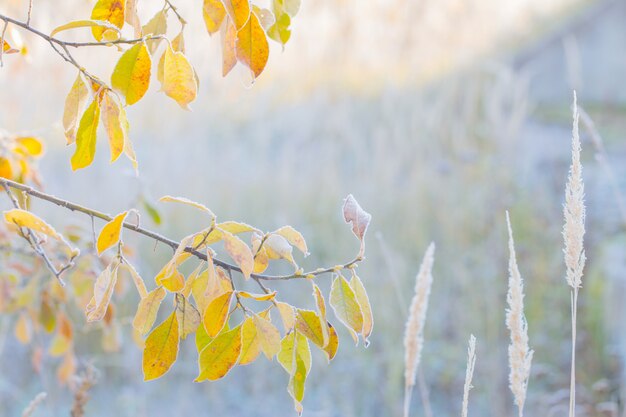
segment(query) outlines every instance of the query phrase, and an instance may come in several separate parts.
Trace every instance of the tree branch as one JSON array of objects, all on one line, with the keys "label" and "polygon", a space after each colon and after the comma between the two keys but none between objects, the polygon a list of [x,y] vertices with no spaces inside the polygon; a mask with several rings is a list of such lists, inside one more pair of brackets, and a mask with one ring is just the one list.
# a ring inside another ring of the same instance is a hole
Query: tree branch
[{"label": "tree branch", "polygon": [[[37,190],[29,186],[7,179],[0,177],[0,183],[5,187],[10,187],[21,191],[35,198],[46,201],[69,210],[78,212],[109,222],[114,218],[109,215],[71,202]],[[326,268],[319,268],[313,271],[296,273],[285,275],[275,275],[251,274],[251,278],[255,280],[280,280],[303,279],[339,271],[339,270],[350,269],[364,259],[358,255],[356,258],[347,263]],[[166,237],[158,233],[124,221],[123,227],[127,229],[151,238],[166,245],[175,250],[179,247],[180,242]],[[221,260],[213,258],[213,262],[217,265],[229,271],[234,271],[242,273],[242,270],[237,266]],[[192,247],[186,247],[184,251],[191,254],[201,260],[207,261],[207,255],[199,251]]]}]

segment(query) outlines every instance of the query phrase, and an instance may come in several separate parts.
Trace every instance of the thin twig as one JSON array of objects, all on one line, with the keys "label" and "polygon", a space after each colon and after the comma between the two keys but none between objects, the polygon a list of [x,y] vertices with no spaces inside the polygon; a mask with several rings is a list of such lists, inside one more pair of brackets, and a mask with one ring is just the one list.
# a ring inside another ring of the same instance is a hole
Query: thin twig
[{"label": "thin twig", "polygon": [[4,39],[5,39],[5,35],[8,25],[9,21],[5,21],[4,24],[2,32],[0,38],[0,67],[3,67],[3,58],[4,46],[5,42]]},{"label": "thin twig", "polygon": [[33,4],[33,0],[29,0],[29,4],[27,18],[26,24],[29,25],[30,25],[31,16],[32,12]]},{"label": "thin twig", "polygon": [[[10,180],[4,178],[0,178],[0,182],[3,186],[18,189],[31,196],[51,203],[69,210],[83,213],[89,216],[103,220],[107,222],[111,221],[113,217],[109,215],[71,202],[37,190],[29,186]],[[335,272],[339,270],[344,270],[352,268],[365,258],[358,256],[347,263],[326,268],[319,268],[315,270],[307,272],[296,272],[292,274],[284,275],[275,275],[251,274],[250,277],[256,280],[280,280],[303,279]],[[127,229],[151,238],[166,245],[175,250],[180,246],[180,242],[166,237],[158,233],[124,221],[123,227]],[[213,259],[215,264],[225,269],[242,273],[242,269],[237,266],[218,259]],[[185,251],[204,261],[207,261],[207,254],[190,247],[185,247]]]},{"label": "thin twig", "polygon": [[[61,270],[57,270],[40,243],[34,232],[28,228],[19,228],[21,234],[29,243],[33,249],[44,261],[46,265],[58,280],[61,286],[65,286],[64,282],[60,276],[62,272],[66,270],[69,266],[65,267]],[[7,184],[3,182],[3,186],[13,205],[16,209],[20,209],[19,203]],[[26,229],[26,234],[21,230]]]},{"label": "thin twig", "polygon": [[176,16],[179,21],[183,27],[187,24],[186,20],[180,15],[177,9],[170,1],[171,0],[165,0],[165,2]]}]

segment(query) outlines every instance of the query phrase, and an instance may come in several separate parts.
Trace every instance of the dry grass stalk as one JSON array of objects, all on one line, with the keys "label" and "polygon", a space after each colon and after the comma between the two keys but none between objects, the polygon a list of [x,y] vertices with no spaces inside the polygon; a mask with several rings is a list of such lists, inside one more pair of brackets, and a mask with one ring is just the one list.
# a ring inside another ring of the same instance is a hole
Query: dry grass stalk
[{"label": "dry grass stalk", "polygon": [[77,376],[77,379],[74,390],[74,400],[71,412],[71,417],[81,417],[85,416],[85,411],[84,409],[89,399],[89,391],[95,384],[97,380],[96,372],[92,365],[88,365],[83,373]]},{"label": "dry grass stalk", "polygon": [[466,373],[464,386],[464,390],[462,408],[462,417],[467,417],[468,407],[469,391],[473,388],[472,381],[474,370],[476,358],[475,347],[476,349],[476,339],[474,335],[470,335],[468,350],[468,355]]},{"label": "dry grass stalk", "polygon": [[564,241],[564,253],[566,269],[566,280],[571,289],[572,340],[569,417],[575,417],[575,350],[576,340],[577,306],[578,293],[582,283],[583,271],[586,259],[583,242],[585,231],[584,185],[582,178],[582,166],[580,160],[581,146],[578,127],[579,117],[576,94],[574,91],[573,107],[572,150],[572,160],[565,192],[564,219],[563,235]]},{"label": "dry grass stalk", "polygon": [[42,392],[38,394],[35,397],[23,411],[22,413],[22,417],[28,417],[32,416],[36,409],[39,405],[41,403],[46,399],[48,393]]},{"label": "dry grass stalk", "polygon": [[426,251],[416,278],[415,293],[412,300],[406,325],[404,342],[405,350],[405,393],[404,416],[408,417],[412,389],[415,384],[418,366],[420,361],[423,342],[423,333],[432,281],[432,268],[434,260],[435,244],[431,243]]},{"label": "dry grass stalk", "polygon": [[508,211],[506,217],[509,239],[508,243],[510,255],[508,268],[509,272],[508,290],[507,295],[506,325],[510,332],[511,342],[508,349],[509,365],[510,370],[509,379],[509,385],[514,397],[514,401],[518,408],[518,416],[522,416],[525,402],[533,352],[529,347],[527,323],[524,313],[524,304],[523,281],[517,265],[513,235]]}]

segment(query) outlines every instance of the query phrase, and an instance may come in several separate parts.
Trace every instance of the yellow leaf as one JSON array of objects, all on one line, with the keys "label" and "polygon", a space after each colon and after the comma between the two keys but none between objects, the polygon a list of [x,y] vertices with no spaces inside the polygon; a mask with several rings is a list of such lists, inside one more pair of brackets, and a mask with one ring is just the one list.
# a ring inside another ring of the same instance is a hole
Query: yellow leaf
[{"label": "yellow leaf", "polygon": [[137,4],[138,0],[126,0],[125,11],[125,18],[124,16],[125,21],[133,27],[134,33],[134,37],[137,38],[141,37],[141,26],[139,17],[137,13]]},{"label": "yellow leaf", "polygon": [[3,212],[5,221],[9,224],[14,224],[20,227],[26,227],[36,232],[44,234],[60,241],[64,241],[63,237],[58,233],[57,233],[55,229],[40,218],[32,213],[21,209],[12,209]]},{"label": "yellow leaf", "polygon": [[327,319],[326,312],[326,307],[324,298],[322,293],[319,287],[311,280],[313,288],[313,293],[319,314],[319,318],[323,337],[323,348],[327,345],[329,341],[329,332]]},{"label": "yellow leaf", "polygon": [[178,317],[179,333],[181,339],[185,339],[190,334],[195,332],[198,328],[201,321],[201,316],[197,309],[193,306],[185,296],[177,293],[175,296],[176,304],[176,313]]},{"label": "yellow leaf", "polygon": [[107,249],[115,245],[119,242],[122,228],[124,221],[128,215],[128,211],[126,211],[121,213],[116,216],[103,227],[98,237],[97,242],[97,250],[99,256]]},{"label": "yellow leaf", "polygon": [[322,330],[322,324],[318,315],[314,311],[297,309],[295,327],[299,333],[303,334],[310,340],[322,349],[326,346],[328,339],[324,340],[324,334]]},{"label": "yellow leaf", "polygon": [[129,49],[120,57],[111,77],[111,85],[126,98],[126,105],[132,105],[141,99],[148,89],[150,80],[151,68],[151,58],[145,43],[139,43]]},{"label": "yellow leaf", "polygon": [[172,268],[168,270],[168,274],[163,276],[159,279],[157,279],[157,285],[161,285],[169,291],[175,293],[180,291],[184,289],[185,282],[183,274],[179,272],[176,268]]},{"label": "yellow leaf", "polygon": [[352,224],[352,230],[356,237],[360,240],[361,244],[359,256],[364,256],[364,237],[371,220],[371,215],[363,210],[354,197],[350,194],[345,199],[343,207],[344,222]]},{"label": "yellow leaf", "polygon": [[117,273],[119,265],[119,261],[115,258],[112,263],[107,266],[98,277],[94,285],[94,294],[86,308],[87,322],[98,321],[104,317],[110,302],[117,279]]},{"label": "yellow leaf", "polygon": [[209,343],[199,354],[199,374],[194,382],[200,382],[206,380],[216,380],[224,377],[237,362],[240,355],[242,345],[241,340],[241,325],[229,331],[223,332]]},{"label": "yellow leaf", "polygon": [[[121,29],[124,23],[124,19],[125,11],[124,12],[125,2],[122,0],[99,0],[94,7],[91,14],[91,19],[99,21],[108,21],[117,28]],[[107,30],[99,27],[93,27],[92,32],[95,39],[99,41],[103,40],[103,33]]]},{"label": "yellow leaf", "polygon": [[328,343],[324,349],[323,349],[327,356],[329,362],[334,358],[337,352],[339,342],[338,337],[336,331],[333,326],[329,323],[327,323],[329,335],[329,339]]},{"label": "yellow leaf", "polygon": [[19,137],[15,139],[21,150],[30,156],[37,157],[42,155],[44,150],[43,145],[39,139],[32,137]]},{"label": "yellow leaf", "polygon": [[0,177],[11,179],[13,178],[13,169],[11,163],[8,158],[0,157]]},{"label": "yellow leaf", "polygon": [[184,109],[188,109],[188,104],[195,100],[197,93],[197,85],[193,68],[185,56],[182,52],[176,52],[169,46],[165,49],[164,56],[162,89],[165,94],[173,99]]},{"label": "yellow leaf", "polygon": [[122,267],[129,271],[130,274],[136,287],[141,299],[145,298],[148,294],[144,281],[134,267],[130,263],[125,262]]},{"label": "yellow leaf", "polygon": [[295,404],[295,408],[299,415],[302,413],[302,407],[301,403],[304,397],[305,386],[305,382],[307,374],[307,370],[303,359],[300,355],[296,354],[294,358],[294,370],[290,377],[288,388],[288,391],[294,400]]},{"label": "yellow leaf", "polygon": [[133,326],[142,336],[148,333],[152,327],[156,319],[159,308],[167,293],[163,287],[158,287],[150,292],[140,300],[133,322]]},{"label": "yellow leaf", "polygon": [[24,344],[28,344],[32,337],[32,326],[30,321],[26,313],[22,312],[19,316],[15,326],[15,330],[14,333],[16,338],[20,343]]},{"label": "yellow leaf", "polygon": [[[57,27],[51,32],[50,36],[53,37],[59,32],[71,29],[78,28],[91,27],[92,31],[98,31],[101,35],[104,31],[109,30],[117,33],[117,40],[120,36],[120,31],[118,27],[111,23],[103,19],[102,20],[92,19],[90,20],[81,20],[73,21]],[[102,36],[101,38],[96,40],[102,40]]]},{"label": "yellow leaf", "polygon": [[303,360],[306,369],[308,374],[311,367],[311,354],[309,344],[307,338],[303,335],[294,330],[290,333],[284,336],[281,342],[281,349],[277,356],[277,360],[286,371],[287,373],[291,375],[294,368],[293,358],[294,360],[294,345],[297,353]]},{"label": "yellow leaf", "polygon": [[144,380],[147,381],[158,378],[167,372],[176,360],[179,347],[179,335],[178,331],[179,327],[176,313],[172,312],[168,318],[151,332],[146,339],[145,346],[143,353],[143,368]]},{"label": "yellow leaf", "polygon": [[160,202],[174,202],[188,205],[209,213],[210,217],[215,217],[212,211],[204,205],[196,202],[184,197],[177,197],[166,195],[159,199]]},{"label": "yellow leaf", "polygon": [[93,161],[96,150],[97,131],[100,113],[99,101],[95,98],[82,115],[76,135],[76,149],[71,159],[72,170],[76,170],[84,168],[90,165]]},{"label": "yellow leaf", "polygon": [[221,28],[221,39],[222,61],[222,75],[225,77],[237,63],[236,48],[237,31],[230,18],[228,16]]},{"label": "yellow leaf", "polygon": [[278,330],[270,321],[263,318],[256,314],[253,318],[260,344],[261,349],[267,358],[270,359],[280,351],[281,345],[281,337]]},{"label": "yellow leaf", "polygon": [[128,122],[125,111],[115,96],[111,94],[105,93],[101,102],[101,112],[102,122],[109,139],[109,143],[111,155],[111,163],[118,159],[124,150],[125,144],[128,140]]},{"label": "yellow leaf", "polygon": [[204,0],[203,7],[203,16],[206,27],[209,34],[212,35],[218,31],[226,14],[226,11],[221,0]]},{"label": "yellow leaf", "polygon": [[358,338],[357,334],[362,332],[363,326],[363,315],[355,294],[352,288],[343,276],[337,276],[333,282],[330,293],[330,303],[337,317],[349,330],[354,340],[358,343]]},{"label": "yellow leaf", "polygon": [[203,324],[208,336],[215,337],[221,331],[225,324],[228,317],[230,303],[233,292],[227,292],[220,295],[213,299],[208,305],[203,316]]},{"label": "yellow leaf", "polygon": [[9,43],[5,40],[3,40],[3,46],[2,44],[3,54],[11,54],[20,52],[19,50],[11,47]]},{"label": "yellow leaf", "polygon": [[242,325],[242,332],[241,336],[242,342],[241,353],[239,359],[239,365],[245,365],[250,363],[257,359],[257,358],[261,352],[261,347],[259,338],[257,336],[257,329],[252,317],[247,317]]},{"label": "yellow leaf", "polygon": [[196,333],[195,340],[196,345],[198,353],[199,352],[201,351],[214,339],[207,335],[205,328],[204,330],[204,326],[198,326]]},{"label": "yellow leaf", "polygon": [[363,325],[361,333],[366,347],[369,345],[369,337],[373,329],[373,316],[369,299],[364,286],[359,277],[354,272],[350,281],[350,285],[355,294],[363,315]]},{"label": "yellow leaf", "polygon": [[211,298],[208,297],[206,293],[208,285],[208,281],[209,271],[205,270],[197,275],[191,283],[191,293],[197,305],[200,312],[204,312]]},{"label": "yellow leaf", "polygon": [[48,292],[44,292],[41,297],[40,308],[39,313],[38,320],[46,332],[51,333],[55,329],[57,320],[56,319],[56,312],[54,307],[52,303],[51,297]]},{"label": "yellow leaf", "polygon": [[238,60],[248,67],[253,73],[255,78],[261,74],[267,62],[269,55],[269,47],[266,35],[255,14],[251,13],[248,22],[237,32],[236,51]]},{"label": "yellow leaf", "polygon": [[290,226],[283,226],[274,232],[274,233],[283,237],[292,245],[298,249],[306,256],[309,254],[306,242],[302,234]]},{"label": "yellow leaf", "polygon": [[246,279],[249,279],[254,267],[254,258],[250,249],[243,241],[234,235],[222,230],[224,242],[224,246],[229,255],[241,269],[243,274]]},{"label": "yellow leaf", "polygon": [[263,246],[265,247],[269,259],[284,259],[288,261],[294,265],[296,265],[292,255],[292,247],[289,243],[283,236],[274,233],[268,235],[265,241]]},{"label": "yellow leaf", "polygon": [[294,328],[295,324],[295,313],[294,308],[290,305],[286,303],[282,302],[277,302],[276,305],[279,311],[286,332],[290,331]]},{"label": "yellow leaf", "polygon": [[242,29],[249,19],[251,15],[249,0],[222,0],[225,8],[230,18],[234,24],[236,29],[238,30]]},{"label": "yellow leaf", "polygon": [[238,234],[246,232],[254,232],[259,230],[254,227],[245,223],[232,221],[226,221],[218,224],[217,223],[217,227],[221,230],[234,234]]},{"label": "yellow leaf", "polygon": [[[156,13],[153,17],[147,24],[143,26],[142,30],[144,37],[149,35],[156,36],[165,35],[167,31],[167,13],[165,9]],[[156,50],[160,43],[162,39],[161,38],[157,39],[149,40],[147,42],[148,48],[151,54]]]},{"label": "yellow leaf", "polygon": [[253,272],[258,274],[264,272],[268,268],[269,264],[269,258],[266,251],[265,247],[258,247],[258,244],[253,243],[253,252],[255,252],[254,259],[254,265]]},{"label": "yellow leaf", "polygon": [[239,296],[246,298],[254,299],[258,301],[266,301],[274,299],[278,291],[274,291],[270,293],[266,294],[255,294],[244,291],[238,291]]}]

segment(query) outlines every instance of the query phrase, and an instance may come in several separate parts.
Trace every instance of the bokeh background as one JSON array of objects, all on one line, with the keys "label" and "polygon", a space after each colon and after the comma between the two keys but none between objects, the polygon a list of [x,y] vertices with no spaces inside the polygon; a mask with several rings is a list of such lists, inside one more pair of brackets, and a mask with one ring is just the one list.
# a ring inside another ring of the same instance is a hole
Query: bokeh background
[{"label": "bokeh background", "polygon": [[[626,191],[626,86],[626,6],[622,0],[521,0],[304,0],[285,51],[274,44],[267,69],[254,85],[241,67],[222,80],[218,39],[207,36],[201,18],[201,1],[175,1],[190,22],[186,35],[188,56],[200,76],[200,92],[191,112],[182,111],[153,84],[144,100],[127,111],[141,172],[137,178],[126,160],[109,165],[106,141],[100,139],[95,164],[82,171],[71,173],[69,160],[74,148],[66,147],[60,122],[64,98],[76,74],[41,40],[21,32],[27,56],[6,56],[0,74],[0,128],[44,137],[48,152],[39,164],[46,191],[113,214],[148,201],[160,210],[164,223],[157,227],[144,215],[144,225],[177,239],[206,225],[186,209],[154,203],[163,194],[181,195],[205,203],[222,219],[237,219],[269,231],[288,223],[304,233],[313,255],[299,261],[304,268],[335,264],[351,258],[359,246],[340,216],[341,200],[351,192],[374,218],[367,236],[367,260],[358,268],[374,307],[375,327],[369,348],[353,346],[346,331],[340,330],[340,351],[330,366],[316,351],[304,402],[306,416],[400,416],[403,396],[403,330],[418,264],[430,240],[437,244],[433,286],[420,371],[420,388],[413,396],[412,416],[455,416],[460,410],[468,338],[471,332],[478,338],[476,372],[470,398],[470,414],[497,417],[516,414],[507,385],[507,333],[504,323],[507,264],[505,209],[510,211],[517,245],[519,266],[526,283],[526,305],[531,347],[535,350],[526,409],[527,416],[567,416],[570,350],[569,295],[562,258],[562,205],[570,155],[572,90],[576,89],[584,114],[581,130],[588,210],[586,244],[588,260],[579,309],[578,383],[578,416],[624,416],[626,343],[626,207],[622,196]],[[220,382],[195,384],[196,360],[192,339],[186,342],[173,369],[157,382],[142,382],[140,350],[131,342],[129,320],[121,325],[122,347],[118,353],[101,352],[98,329],[84,332],[76,349],[81,361],[95,365],[100,375],[87,408],[89,416],[163,416],[167,415],[294,416],[285,373],[278,364],[265,361],[236,369]],[[0,415],[18,415],[38,391],[47,391],[48,399],[35,415],[67,415],[72,395],[55,381],[57,359],[45,358],[41,374],[32,372],[30,348],[19,345],[13,337],[14,317],[0,317]],[[62,23],[87,16],[93,2],[80,0],[47,2],[34,0],[33,25],[47,32]],[[148,283],[172,253],[148,240],[129,235],[136,265]],[[90,230],[89,219],[35,201],[33,209],[59,228],[75,224]],[[92,72],[107,78],[118,54],[105,50],[75,52]],[[310,287],[302,282],[277,287],[290,301],[311,305]],[[25,19],[27,1],[0,0],[0,12]],[[139,1],[140,16],[149,18],[160,5]],[[134,294],[119,303],[121,312],[132,318]],[[178,23],[170,16],[170,33],[177,33]],[[330,279],[319,278],[325,292]]]}]

